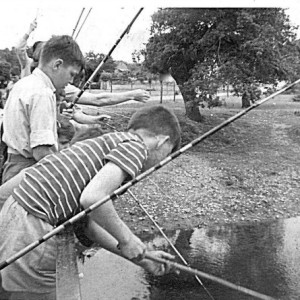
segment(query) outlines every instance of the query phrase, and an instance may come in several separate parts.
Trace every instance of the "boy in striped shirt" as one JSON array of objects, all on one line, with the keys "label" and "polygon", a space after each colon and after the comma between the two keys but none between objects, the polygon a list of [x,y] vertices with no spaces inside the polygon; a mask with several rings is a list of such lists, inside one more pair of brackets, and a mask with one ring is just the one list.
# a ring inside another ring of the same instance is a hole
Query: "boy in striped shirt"
[{"label": "boy in striped shirt", "polygon": [[[0,257],[1,261],[6,259],[27,245],[38,239],[53,228],[99,200],[110,194],[126,181],[131,179],[160,161],[179,148],[181,139],[179,122],[173,112],[161,106],[153,106],[139,110],[133,115],[128,126],[128,132],[116,132],[80,142],[55,154],[48,155],[35,165],[27,169],[22,181],[5,203],[0,214]],[[1,271],[4,290],[29,295],[41,295],[36,299],[55,299],[56,237],[50,239]],[[144,259],[137,262],[137,258],[143,257],[146,247],[142,241],[132,233],[125,223],[120,219],[110,200],[89,214],[84,231],[88,238],[108,250],[135,262],[149,271],[156,275],[161,275],[168,271],[163,265]],[[154,251],[155,255],[166,258],[171,258],[170,254],[160,251]]]}]

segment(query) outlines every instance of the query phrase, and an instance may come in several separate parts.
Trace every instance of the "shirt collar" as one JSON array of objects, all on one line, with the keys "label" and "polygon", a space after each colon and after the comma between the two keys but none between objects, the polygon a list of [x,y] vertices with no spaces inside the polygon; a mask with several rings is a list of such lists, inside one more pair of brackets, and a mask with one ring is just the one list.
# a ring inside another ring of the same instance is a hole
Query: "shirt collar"
[{"label": "shirt collar", "polygon": [[37,67],[37,69],[36,67],[32,73],[33,74],[38,77],[39,77],[44,81],[48,88],[49,87],[54,93],[56,90],[51,80],[48,75],[43,72],[42,70]]}]

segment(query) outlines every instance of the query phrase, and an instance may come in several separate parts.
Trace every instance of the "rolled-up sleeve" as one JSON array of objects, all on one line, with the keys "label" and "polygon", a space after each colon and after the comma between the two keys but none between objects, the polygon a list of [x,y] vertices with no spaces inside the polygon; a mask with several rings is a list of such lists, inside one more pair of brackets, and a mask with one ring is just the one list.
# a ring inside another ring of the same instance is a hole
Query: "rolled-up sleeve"
[{"label": "rolled-up sleeve", "polygon": [[56,100],[55,96],[51,90],[47,90],[47,91],[33,95],[29,110],[29,114],[30,122],[29,120],[30,128],[30,146],[32,149],[38,146],[45,145],[53,146],[57,146],[57,133],[56,118],[57,120],[56,111]]}]

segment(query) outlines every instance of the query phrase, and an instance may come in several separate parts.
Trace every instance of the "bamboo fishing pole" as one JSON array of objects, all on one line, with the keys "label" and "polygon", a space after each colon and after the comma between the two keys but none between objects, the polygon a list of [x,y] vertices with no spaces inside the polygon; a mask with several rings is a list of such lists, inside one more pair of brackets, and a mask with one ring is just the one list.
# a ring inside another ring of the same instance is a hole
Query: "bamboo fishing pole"
[{"label": "bamboo fishing pole", "polygon": [[143,9],[144,8],[140,8],[140,9],[138,12],[124,31],[120,36],[108,53],[102,60],[94,71],[90,77],[85,83],[84,85],[79,92],[74,100],[71,104],[69,108],[72,108],[77,102],[86,89],[87,89],[92,82],[93,79],[96,75],[105,62],[106,62],[111,55],[114,50],[126,34],[128,34],[133,24],[142,11]]},{"label": "bamboo fishing pole", "polygon": [[83,8],[80,15],[74,28],[72,33],[72,37],[73,37],[78,25],[83,13],[85,9],[86,8]]},{"label": "bamboo fishing pole", "polygon": [[135,178],[123,185],[117,189],[111,194],[98,201],[52,230],[36,241],[30,244],[26,247],[16,253],[4,261],[0,262],[0,270],[5,268],[12,263],[50,238],[62,231],[69,226],[73,224],[93,211],[97,208],[110,200],[114,200],[140,181],[170,162],[177,157],[207,138],[223,128],[227,126],[247,113],[251,110],[259,106],[274,97],[278,95],[300,82],[300,78],[298,80],[265,98],[258,101],[251,106],[244,110],[231,117],[207,132],[173,153],[157,164],[144,172],[140,174]]},{"label": "bamboo fishing pole", "polygon": [[83,22],[76,35],[74,39],[75,40],[76,40],[80,32],[88,17],[92,9],[91,7]]}]

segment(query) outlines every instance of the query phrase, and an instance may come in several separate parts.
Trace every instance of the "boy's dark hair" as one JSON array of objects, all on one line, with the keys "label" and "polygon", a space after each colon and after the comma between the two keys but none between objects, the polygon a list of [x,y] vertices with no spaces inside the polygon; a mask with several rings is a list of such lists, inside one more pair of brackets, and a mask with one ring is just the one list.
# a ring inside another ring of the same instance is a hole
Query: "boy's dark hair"
[{"label": "boy's dark hair", "polygon": [[180,148],[181,140],[181,129],[177,118],[175,114],[170,110],[163,106],[159,105],[143,108],[138,111],[134,113],[129,122],[128,126],[128,130],[132,129],[133,130],[141,129],[145,129],[157,135],[166,135],[170,137],[170,141],[174,146],[172,152],[176,151]]},{"label": "boy's dark hair", "polygon": [[33,46],[27,49],[27,53],[28,57],[32,58],[32,59],[34,58],[33,55],[38,48],[39,52],[40,53],[36,53],[35,57],[39,58],[42,46],[44,42],[42,41],[37,41],[32,45]]},{"label": "boy's dark hair", "polygon": [[78,45],[74,39],[70,36],[66,35],[60,36],[52,36],[48,41],[43,44],[42,50],[40,55],[40,59],[43,64],[47,63],[54,58],[58,58],[62,59],[67,66],[72,65],[76,65],[83,69],[85,64],[84,57]]},{"label": "boy's dark hair", "polygon": [[37,41],[33,44],[32,49],[32,53],[34,53],[36,51],[37,47],[43,43],[42,41]]}]

